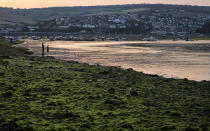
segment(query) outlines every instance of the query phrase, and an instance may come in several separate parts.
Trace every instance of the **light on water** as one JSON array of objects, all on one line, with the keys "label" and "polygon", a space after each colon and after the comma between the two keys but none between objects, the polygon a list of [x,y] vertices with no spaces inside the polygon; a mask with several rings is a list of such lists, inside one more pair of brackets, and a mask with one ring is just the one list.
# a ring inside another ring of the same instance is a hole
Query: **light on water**
[{"label": "light on water", "polygon": [[[192,42],[180,41],[162,41],[154,42],[132,41],[122,41],[118,42],[114,41],[107,42],[102,42],[66,41],[46,41],[45,44],[50,46],[50,53],[47,55],[53,56],[60,59],[69,60],[73,60],[81,62],[86,62],[90,64],[94,64],[98,63],[102,65],[109,66],[119,66],[123,68],[132,68],[137,71],[139,71],[150,74],[156,74],[171,78],[187,78],[191,80],[198,80],[196,81],[205,80],[210,80],[210,41],[196,41]],[[27,43],[20,45],[30,49],[36,54],[33,55],[41,55],[41,45],[39,41],[27,40]]]}]

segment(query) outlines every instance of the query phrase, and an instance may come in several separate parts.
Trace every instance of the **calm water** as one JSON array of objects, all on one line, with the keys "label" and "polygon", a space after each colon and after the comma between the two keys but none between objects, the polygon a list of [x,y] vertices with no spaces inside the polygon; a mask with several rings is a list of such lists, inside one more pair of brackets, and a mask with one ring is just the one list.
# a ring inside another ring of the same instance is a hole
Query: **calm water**
[{"label": "calm water", "polygon": [[[199,81],[202,80],[210,80],[210,41],[197,41],[193,42],[177,41],[176,42],[172,41],[145,42],[140,41],[130,42],[132,41],[110,42],[85,42],[63,41],[45,41],[45,45],[50,45],[50,51],[49,56],[53,56],[60,59],[69,60],[75,60],[81,62],[85,62],[91,64],[99,64],[107,66],[119,66],[123,68],[131,68],[135,70],[150,74],[156,74],[161,75],[166,77],[181,78],[186,78]],[[33,51],[36,55],[41,56],[41,42],[39,41],[26,40],[26,43],[18,46],[25,47]]]}]

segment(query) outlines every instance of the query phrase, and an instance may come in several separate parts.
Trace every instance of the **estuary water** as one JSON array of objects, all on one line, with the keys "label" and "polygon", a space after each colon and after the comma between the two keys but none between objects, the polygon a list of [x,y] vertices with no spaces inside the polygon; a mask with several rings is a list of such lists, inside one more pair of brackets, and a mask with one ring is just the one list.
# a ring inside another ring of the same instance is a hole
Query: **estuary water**
[{"label": "estuary water", "polygon": [[[98,41],[44,41],[46,47],[48,44],[50,48],[50,52],[45,55],[49,56],[53,56],[56,58],[66,60],[71,60],[93,64],[98,64],[106,66],[118,66],[125,69],[130,68],[137,71],[149,74],[157,74],[165,77],[172,78],[187,78],[191,80],[201,81],[202,80],[210,80],[210,41],[194,41],[190,42],[184,41],[171,41],[166,41],[147,42],[143,41],[106,41],[102,42]],[[23,44],[17,46],[28,48],[35,53],[32,55],[41,56],[41,41],[31,40],[24,40],[27,41]]]}]

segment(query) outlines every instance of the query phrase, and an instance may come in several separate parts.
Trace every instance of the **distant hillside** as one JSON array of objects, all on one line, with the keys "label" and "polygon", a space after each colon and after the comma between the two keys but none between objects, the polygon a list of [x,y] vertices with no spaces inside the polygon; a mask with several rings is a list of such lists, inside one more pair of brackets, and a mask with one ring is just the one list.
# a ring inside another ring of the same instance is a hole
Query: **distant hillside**
[{"label": "distant hillside", "polygon": [[[189,16],[193,16],[196,14],[210,14],[210,7],[197,6],[181,5],[173,5],[153,4],[133,4],[129,5],[118,5],[100,6],[96,6],[76,7],[56,7],[44,8],[24,9],[18,9],[4,8],[0,8],[0,24],[13,24],[22,23],[33,24],[37,22],[34,20],[40,20],[58,17],[82,16],[93,15],[98,15],[117,14],[121,14],[135,12],[145,13],[145,12],[149,13],[153,11],[158,11],[166,13],[176,13],[174,10],[183,10],[182,14]],[[167,11],[172,10],[171,12]],[[175,15],[179,15],[181,14],[177,14]]]},{"label": "distant hillside", "polygon": [[45,19],[53,17],[58,17],[56,16],[65,17],[83,15],[92,15],[111,14],[116,14],[132,12],[145,12],[154,11],[163,10],[177,9],[182,10],[187,13],[195,13],[210,14],[210,7],[195,6],[179,5],[171,5],[153,4],[134,4],[130,5],[121,5],[101,6],[96,6],[76,7],[56,7],[44,8],[24,9],[18,9],[14,11],[20,14],[24,14],[24,15],[32,18],[41,19]]},{"label": "distant hillside", "polygon": [[36,24],[36,20],[32,19],[32,18],[25,16],[22,15],[17,13],[16,10],[15,10],[8,8],[0,8],[0,25],[9,25],[24,24],[22,23],[29,24]]},{"label": "distant hillside", "polygon": [[25,15],[33,18],[44,19],[54,17],[58,17],[56,16],[63,17],[77,16],[94,15],[98,15],[115,14],[132,12],[147,11],[151,9],[147,8],[144,8],[139,6],[123,5],[114,5],[112,6],[96,6],[78,7],[60,7],[42,8],[30,9],[26,10],[24,9],[14,10],[17,12],[21,14],[25,14]]}]

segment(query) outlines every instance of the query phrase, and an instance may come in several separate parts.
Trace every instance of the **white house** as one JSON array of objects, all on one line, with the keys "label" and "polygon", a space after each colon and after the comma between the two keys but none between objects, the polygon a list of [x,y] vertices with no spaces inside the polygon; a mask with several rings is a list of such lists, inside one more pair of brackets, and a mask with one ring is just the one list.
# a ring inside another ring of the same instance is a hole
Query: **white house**
[{"label": "white house", "polygon": [[95,25],[88,24],[84,24],[83,27],[84,28],[95,28]]},{"label": "white house", "polygon": [[116,29],[116,25],[110,25],[109,28],[114,29]]}]

